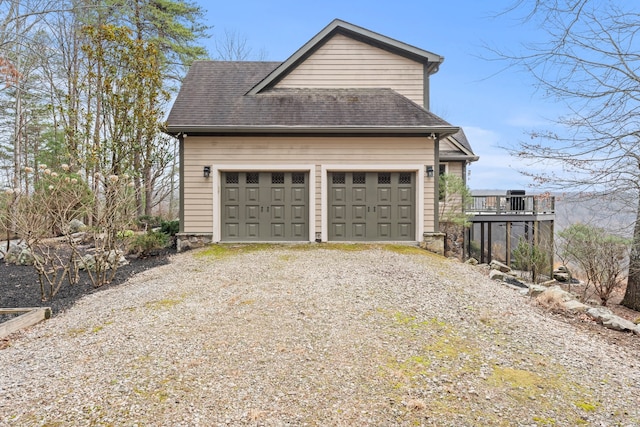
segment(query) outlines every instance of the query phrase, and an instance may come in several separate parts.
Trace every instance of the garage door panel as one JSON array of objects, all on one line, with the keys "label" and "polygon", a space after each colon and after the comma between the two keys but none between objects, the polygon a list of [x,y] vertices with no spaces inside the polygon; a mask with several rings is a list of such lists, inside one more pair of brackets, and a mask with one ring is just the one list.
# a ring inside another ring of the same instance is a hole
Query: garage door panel
[{"label": "garage door panel", "polygon": [[308,240],[309,231],[308,186],[308,172],[221,172],[221,222],[222,240],[281,240]]},{"label": "garage door panel", "polygon": [[292,219],[298,221],[302,221],[306,218],[305,211],[305,207],[303,206],[292,206],[291,209],[292,215]]},{"label": "garage door panel", "polygon": [[408,206],[404,205],[406,206],[398,206],[398,216],[400,220],[403,220],[407,221],[411,220],[413,210],[413,206]]},{"label": "garage door panel", "polygon": [[389,205],[385,206],[379,206],[377,207],[378,219],[380,221],[389,221],[391,218],[391,213],[392,207]]},{"label": "garage door panel", "polygon": [[253,223],[247,223],[246,226],[246,233],[247,237],[255,238],[259,237],[260,233],[259,234],[260,228],[259,224]]},{"label": "garage door panel", "polygon": [[354,223],[353,226],[353,236],[357,238],[365,238],[366,236],[366,224],[360,223]]},{"label": "garage door panel", "polygon": [[379,188],[378,191],[378,196],[377,198],[378,202],[391,202],[391,189],[389,188]]},{"label": "garage door panel", "polygon": [[224,199],[225,202],[238,202],[239,200],[239,192],[237,188],[227,188],[224,193],[225,196]]},{"label": "garage door panel", "polygon": [[238,220],[239,218],[239,206],[237,205],[228,205],[227,207],[226,205],[225,213],[226,217],[230,220]]},{"label": "garage door panel", "polygon": [[239,224],[237,223],[226,223],[225,226],[225,234],[231,237],[238,237],[239,235]]},{"label": "garage door panel", "polygon": [[271,225],[272,233],[271,233],[273,237],[282,238],[285,236],[285,224],[281,223],[274,223],[272,224]]},{"label": "garage door panel", "polygon": [[258,188],[246,188],[245,191],[246,198],[244,199],[247,201],[260,201],[260,189]]},{"label": "garage door panel", "polygon": [[307,198],[306,196],[306,192],[304,188],[292,188],[292,202],[305,202]]},{"label": "garage door panel", "polygon": [[305,225],[304,223],[296,223],[292,224],[292,235],[297,238],[302,238],[304,237]]},{"label": "garage door panel", "polygon": [[343,223],[333,223],[332,226],[332,235],[336,237],[337,238],[345,238],[346,236],[345,229],[346,231],[346,225]]},{"label": "garage door panel", "polygon": [[398,191],[398,201],[401,202],[408,202],[412,201],[412,191],[414,190],[407,188],[399,188]]},{"label": "garage door panel", "polygon": [[271,194],[272,192],[271,201],[274,202],[284,202],[285,198],[285,192],[284,188],[272,188]]},{"label": "garage door panel", "polygon": [[246,206],[246,218],[252,220],[258,220],[260,215],[260,207],[256,205],[248,205],[250,206]]},{"label": "garage door panel", "polygon": [[366,188],[353,188],[352,195],[352,201],[355,202],[366,202],[366,192],[367,194]]},{"label": "garage door panel", "polygon": [[284,211],[285,213],[285,207],[283,206],[271,206],[271,214],[272,212],[271,219],[274,220],[283,220],[285,216]]},{"label": "garage door panel", "polygon": [[411,172],[328,172],[328,227],[330,240],[415,240],[415,173]]}]

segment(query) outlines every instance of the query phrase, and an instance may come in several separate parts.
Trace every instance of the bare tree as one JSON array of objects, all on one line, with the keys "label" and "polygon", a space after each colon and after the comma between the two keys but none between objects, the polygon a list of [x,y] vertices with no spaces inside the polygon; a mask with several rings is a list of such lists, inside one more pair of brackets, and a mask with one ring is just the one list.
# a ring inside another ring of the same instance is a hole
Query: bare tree
[{"label": "bare tree", "polygon": [[256,55],[252,55],[253,49],[247,45],[248,41],[246,37],[234,30],[224,29],[224,36],[221,40],[215,39],[215,47],[218,59],[229,61],[245,61],[252,60],[263,61],[267,58],[267,53],[264,48],[260,49]]},{"label": "bare tree", "polygon": [[515,155],[546,166],[544,170],[526,172],[535,182],[548,188],[579,191],[591,197],[603,195],[620,197],[637,212],[633,235],[627,288],[623,305],[640,311],[640,130],[638,126],[640,115],[640,43],[637,36],[640,29],[640,8],[637,3],[620,1],[602,2],[590,0],[519,0],[510,12],[524,11],[526,21],[540,26],[546,33],[545,41],[525,45],[525,54],[516,55],[499,52],[500,56],[530,73],[534,78],[541,93],[565,105],[569,114],[554,119],[550,130],[532,131],[530,140],[521,143],[512,150]]}]

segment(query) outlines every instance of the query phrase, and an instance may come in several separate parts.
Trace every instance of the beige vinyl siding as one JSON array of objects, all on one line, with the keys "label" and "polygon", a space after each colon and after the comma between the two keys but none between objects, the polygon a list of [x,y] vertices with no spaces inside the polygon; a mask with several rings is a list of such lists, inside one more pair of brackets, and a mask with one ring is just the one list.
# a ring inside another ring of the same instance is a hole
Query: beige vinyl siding
[{"label": "beige vinyl siding", "polygon": [[420,105],[424,107],[424,83],[423,64],[339,34],[336,34],[275,86],[281,88],[390,88],[405,96]]},{"label": "beige vinyl siding", "polygon": [[[430,139],[415,137],[394,138],[390,137],[369,138],[365,137],[189,137],[184,142],[184,232],[189,233],[211,233],[213,229],[213,209],[219,209],[217,189],[213,190],[213,178],[205,179],[202,172],[205,165],[212,166],[224,170],[227,165],[231,170],[240,165],[248,170],[253,167],[265,170],[283,168],[287,165],[314,165],[316,177],[314,188],[310,188],[310,197],[315,197],[315,222],[316,232],[322,229],[321,211],[322,207],[321,193],[322,165],[377,165],[372,171],[378,171],[380,165],[399,165],[434,164],[434,145]],[[424,226],[425,231],[434,231],[434,178],[425,179],[424,196],[425,219]]]},{"label": "beige vinyl siding", "polygon": [[459,151],[459,148],[454,145],[447,139],[441,139],[439,142],[439,146],[441,151]]},{"label": "beige vinyl siding", "polygon": [[447,165],[447,173],[452,175],[456,175],[464,180],[463,171],[463,166],[462,162],[448,162]]}]

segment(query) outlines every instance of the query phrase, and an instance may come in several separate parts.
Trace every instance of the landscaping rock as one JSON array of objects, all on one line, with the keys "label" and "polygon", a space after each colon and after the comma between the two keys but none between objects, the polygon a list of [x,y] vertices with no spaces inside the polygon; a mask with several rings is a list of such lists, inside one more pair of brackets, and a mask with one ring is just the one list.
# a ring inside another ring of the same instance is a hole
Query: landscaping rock
[{"label": "landscaping rock", "polygon": [[77,219],[74,219],[69,222],[69,229],[71,233],[77,233],[86,229],[86,225],[81,221]]},{"label": "landscaping rock", "polygon": [[479,262],[478,261],[478,260],[472,257],[467,260],[466,263],[475,266],[477,266]]},{"label": "landscaping rock", "polygon": [[633,332],[637,334],[639,333],[637,325],[630,321],[615,315],[610,315],[602,317],[602,324],[606,327],[618,331],[628,331]]},{"label": "landscaping rock", "polygon": [[553,278],[559,282],[566,283],[573,282],[572,275],[570,271],[566,266],[562,265],[553,271]]},{"label": "landscaping rock", "polygon": [[554,286],[547,288],[539,295],[542,297],[552,300],[558,301],[563,303],[574,299],[573,295],[557,286]]},{"label": "landscaping rock", "polygon": [[608,308],[604,307],[593,307],[589,309],[586,312],[589,317],[601,324],[602,322],[603,317],[613,315],[613,313]]},{"label": "landscaping rock", "polygon": [[511,272],[511,268],[504,264],[498,261],[494,260],[492,260],[490,264],[490,268],[494,270],[498,270],[501,272],[505,273],[509,273]]},{"label": "landscaping rock", "polygon": [[583,313],[587,311],[590,307],[576,300],[571,300],[564,302],[563,305],[566,310],[567,311],[571,313]]},{"label": "landscaping rock", "polygon": [[536,297],[544,292],[548,289],[548,287],[541,285],[534,284],[530,284],[529,287],[529,293],[532,297]]},{"label": "landscaping rock", "polygon": [[36,259],[34,255],[28,248],[24,248],[20,253],[18,256],[16,264],[20,265],[30,266],[35,263]]},{"label": "landscaping rock", "polygon": [[9,248],[4,257],[6,263],[11,264],[17,264],[18,262],[18,258],[23,250],[26,248],[25,246],[12,243],[11,244]]},{"label": "landscaping rock", "polygon": [[501,270],[493,269],[489,271],[489,278],[493,280],[502,281],[507,277],[505,273],[500,271]]}]

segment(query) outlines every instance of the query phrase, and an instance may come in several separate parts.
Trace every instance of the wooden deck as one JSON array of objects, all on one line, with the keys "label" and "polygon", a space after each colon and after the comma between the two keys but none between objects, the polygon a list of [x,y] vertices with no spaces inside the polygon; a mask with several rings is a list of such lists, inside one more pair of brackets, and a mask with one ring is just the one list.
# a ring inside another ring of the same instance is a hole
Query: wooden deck
[{"label": "wooden deck", "polygon": [[546,194],[538,195],[523,195],[513,196],[501,194],[494,195],[484,195],[472,196],[472,203],[466,210],[472,217],[471,222],[479,221],[483,222],[490,221],[495,222],[537,220],[553,220],[555,213],[555,197]]}]

